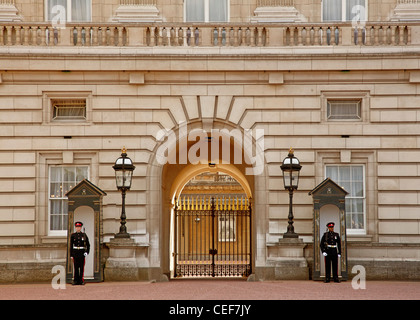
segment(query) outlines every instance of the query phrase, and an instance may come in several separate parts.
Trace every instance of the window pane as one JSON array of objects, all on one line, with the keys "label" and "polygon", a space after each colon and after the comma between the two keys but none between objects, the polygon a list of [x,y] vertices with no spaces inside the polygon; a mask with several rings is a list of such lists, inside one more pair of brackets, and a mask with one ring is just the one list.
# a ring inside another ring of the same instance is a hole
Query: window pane
[{"label": "window pane", "polygon": [[87,22],[91,21],[91,0],[72,0],[72,21],[75,22]]},{"label": "window pane", "polygon": [[61,172],[62,172],[61,168],[57,167],[52,167],[50,171],[50,181],[53,182],[60,182],[62,179]]},{"label": "window pane", "polygon": [[340,186],[344,188],[346,191],[350,193],[351,189],[350,169],[350,167],[346,166],[345,166],[339,168],[339,176]]},{"label": "window pane", "polygon": [[62,196],[62,184],[61,182],[59,183],[51,183],[50,186],[50,198],[61,198]]},{"label": "window pane", "polygon": [[51,200],[50,205],[50,230],[63,230],[62,219],[62,200]]},{"label": "window pane", "polygon": [[357,166],[353,166],[352,168],[351,166],[352,174],[352,183],[351,196],[360,197],[364,197],[364,193],[363,172],[363,167]]},{"label": "window pane", "polygon": [[[66,10],[67,4],[67,0],[47,0],[47,21],[51,21],[54,19],[58,20],[57,19],[61,17],[67,19],[67,17],[66,12],[62,12],[63,9]],[[59,22],[63,23],[63,20]]]},{"label": "window pane", "polygon": [[361,119],[361,100],[348,101],[345,100],[341,101],[327,101],[327,118],[330,120],[346,120],[357,119],[355,120]]},{"label": "window pane", "polygon": [[52,119],[55,120],[86,120],[86,99],[51,99],[52,110],[52,114],[53,112]]},{"label": "window pane", "polygon": [[50,192],[49,196],[50,200],[50,230],[58,231],[67,229],[68,212],[66,193],[72,189],[77,183],[86,178],[88,178],[88,166],[81,166],[79,167],[50,167]]},{"label": "window pane", "polygon": [[84,179],[87,178],[87,172],[88,168],[86,167],[77,167],[76,170],[76,184],[80,182]]},{"label": "window pane", "polygon": [[185,1],[186,11],[186,21],[189,22],[204,22],[205,20],[205,4],[204,0],[187,0]]},{"label": "window pane", "polygon": [[323,21],[341,21],[342,19],[342,0],[323,0]]},{"label": "window pane", "polygon": [[63,167],[63,181],[68,182],[76,181],[75,180],[75,168],[71,167]]},{"label": "window pane", "polygon": [[209,21],[214,22],[223,22],[227,21],[227,13],[228,9],[227,4],[227,0],[210,0],[209,3]]},{"label": "window pane", "polygon": [[326,171],[326,176],[333,180],[334,182],[338,183],[338,166],[327,166]]},{"label": "window pane", "polygon": [[365,13],[366,11],[365,0],[347,0],[346,3],[346,20],[351,22],[354,18],[356,21],[366,21],[366,17]]}]

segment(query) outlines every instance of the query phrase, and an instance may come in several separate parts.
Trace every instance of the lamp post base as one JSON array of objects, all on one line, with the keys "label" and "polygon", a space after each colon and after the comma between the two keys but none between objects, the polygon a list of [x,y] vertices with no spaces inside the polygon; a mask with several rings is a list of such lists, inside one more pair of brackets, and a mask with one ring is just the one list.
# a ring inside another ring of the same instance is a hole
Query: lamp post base
[{"label": "lamp post base", "polygon": [[296,239],[300,236],[296,233],[292,232],[287,232],[283,234],[283,238],[289,238]]},{"label": "lamp post base", "polygon": [[119,239],[128,239],[130,238],[130,234],[128,233],[118,233],[114,235],[114,238]]}]

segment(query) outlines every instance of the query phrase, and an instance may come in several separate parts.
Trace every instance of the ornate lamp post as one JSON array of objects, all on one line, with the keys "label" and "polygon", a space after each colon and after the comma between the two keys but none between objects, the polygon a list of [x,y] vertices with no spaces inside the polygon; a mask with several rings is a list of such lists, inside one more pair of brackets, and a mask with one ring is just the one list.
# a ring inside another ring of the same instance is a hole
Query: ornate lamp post
[{"label": "ornate lamp post", "polygon": [[115,171],[116,183],[118,190],[120,190],[122,194],[122,210],[120,220],[120,224],[121,222],[119,233],[115,234],[115,238],[130,238],[129,232],[127,234],[126,222],[125,205],[125,201],[126,191],[130,189],[131,185],[133,172],[135,168],[131,159],[127,155],[125,147],[122,150],[121,156],[117,159],[113,168]]},{"label": "ornate lamp post", "polygon": [[287,232],[283,234],[283,238],[298,238],[298,234],[294,232],[293,219],[293,208],[292,210],[293,202],[293,191],[298,189],[299,177],[300,171],[302,167],[298,159],[294,155],[294,151],[290,147],[288,156],[284,159],[281,168],[283,172],[283,180],[285,189],[289,191],[289,208],[288,223]]}]

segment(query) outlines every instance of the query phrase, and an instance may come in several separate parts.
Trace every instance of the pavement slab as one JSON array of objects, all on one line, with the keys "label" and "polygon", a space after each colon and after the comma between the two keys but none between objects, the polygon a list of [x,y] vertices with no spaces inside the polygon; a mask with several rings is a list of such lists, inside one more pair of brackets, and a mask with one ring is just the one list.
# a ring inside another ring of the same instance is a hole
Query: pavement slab
[{"label": "pavement slab", "polygon": [[0,284],[0,300],[7,300],[245,300],[376,300],[420,300],[420,282],[398,281],[367,281],[364,289],[351,281],[344,281],[340,283],[325,283],[318,281],[257,281],[253,282],[240,280],[198,279],[189,280],[179,279],[166,282],[113,282],[87,283],[83,286],[73,286],[67,283],[63,289],[54,289],[50,283],[36,284]]}]

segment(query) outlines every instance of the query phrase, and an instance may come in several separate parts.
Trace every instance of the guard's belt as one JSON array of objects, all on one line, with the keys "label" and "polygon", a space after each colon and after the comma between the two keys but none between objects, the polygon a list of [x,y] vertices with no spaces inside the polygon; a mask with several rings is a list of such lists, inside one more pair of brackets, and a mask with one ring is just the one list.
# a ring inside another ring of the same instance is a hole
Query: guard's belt
[{"label": "guard's belt", "polygon": [[338,246],[336,245],[327,245],[327,247],[331,248],[335,248]]},{"label": "guard's belt", "polygon": [[73,246],[73,249],[81,250],[82,249],[86,249],[86,247],[79,247]]}]

